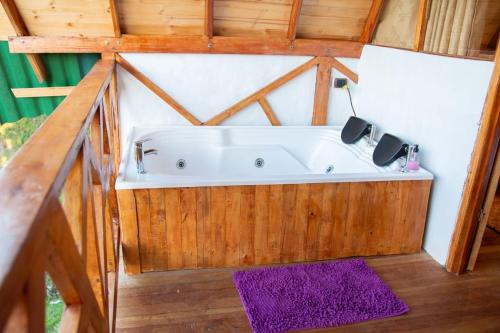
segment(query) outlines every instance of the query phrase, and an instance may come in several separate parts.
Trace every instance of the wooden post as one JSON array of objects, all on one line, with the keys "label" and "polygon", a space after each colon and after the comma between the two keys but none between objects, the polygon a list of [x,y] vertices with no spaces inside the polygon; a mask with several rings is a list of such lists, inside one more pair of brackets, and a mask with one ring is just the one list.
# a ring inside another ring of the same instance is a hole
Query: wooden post
[{"label": "wooden post", "polygon": [[315,90],[314,107],[312,122],[312,125],[326,125],[327,121],[328,107],[331,84],[331,69],[330,60],[323,58],[321,58],[317,69]]}]

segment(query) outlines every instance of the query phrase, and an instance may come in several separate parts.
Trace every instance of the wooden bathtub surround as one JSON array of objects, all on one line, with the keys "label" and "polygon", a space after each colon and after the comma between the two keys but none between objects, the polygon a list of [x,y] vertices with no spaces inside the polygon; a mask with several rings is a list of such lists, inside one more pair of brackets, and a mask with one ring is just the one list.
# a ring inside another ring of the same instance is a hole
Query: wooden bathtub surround
[{"label": "wooden bathtub surround", "polygon": [[104,99],[111,99],[115,92],[109,92],[114,63],[110,61],[98,61],[93,68],[22,148],[0,174],[0,220],[3,230],[0,234],[2,249],[0,256],[0,330],[43,332],[45,323],[45,271],[50,274],[65,304],[60,330],[66,332],[91,330],[97,332],[108,332],[113,325],[116,309],[116,289],[108,290],[108,270],[116,269],[118,260],[118,237],[112,232],[120,227],[112,224],[115,199],[110,198],[110,179],[114,169],[109,124],[113,122],[113,113]]},{"label": "wooden bathtub surround", "polygon": [[426,217],[431,181],[393,181],[388,182],[331,183],[319,184],[238,186],[158,189],[119,190],[118,195],[123,235],[122,239],[125,269],[128,274],[137,274],[143,272],[195,268],[226,267],[321,260],[345,257],[395,254],[420,252]]}]

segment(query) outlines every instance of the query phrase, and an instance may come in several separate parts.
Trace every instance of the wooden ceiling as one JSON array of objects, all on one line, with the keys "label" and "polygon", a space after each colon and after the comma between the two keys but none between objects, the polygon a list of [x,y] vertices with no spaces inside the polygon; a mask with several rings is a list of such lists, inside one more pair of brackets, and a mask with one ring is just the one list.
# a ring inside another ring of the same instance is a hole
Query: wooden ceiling
[{"label": "wooden ceiling", "polygon": [[[107,36],[115,36],[110,4],[114,0],[14,0],[31,36],[79,36],[84,37]],[[206,0],[115,0],[118,14],[121,33],[137,35],[161,35],[198,36],[204,34],[205,11]],[[213,0],[213,30],[215,36],[242,37],[286,37],[294,0]],[[297,31],[297,38],[358,40],[361,34],[372,5],[372,0],[303,0],[298,20]],[[4,40],[16,34],[0,5],[0,39]]]}]

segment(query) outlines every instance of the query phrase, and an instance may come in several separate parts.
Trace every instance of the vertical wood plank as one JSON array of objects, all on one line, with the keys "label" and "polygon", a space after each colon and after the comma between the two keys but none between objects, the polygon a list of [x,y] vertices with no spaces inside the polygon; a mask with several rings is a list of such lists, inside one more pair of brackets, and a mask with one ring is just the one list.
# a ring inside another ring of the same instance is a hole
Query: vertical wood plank
[{"label": "vertical wood plank", "polygon": [[178,269],[183,267],[182,231],[182,226],[180,202],[180,189],[165,189],[165,200],[166,214],[167,236],[168,258],[168,269]]},{"label": "vertical wood plank", "polygon": [[255,212],[255,186],[241,186],[240,230],[240,265],[249,265],[255,262],[254,248]]},{"label": "vertical wood plank", "polygon": [[269,202],[269,215],[268,238],[268,249],[270,262],[279,262],[281,258],[281,251],[283,238],[282,237],[285,221],[283,209],[283,189],[284,185],[270,185]]},{"label": "vertical wood plank", "polygon": [[301,261],[306,260],[307,240],[307,233],[309,212],[310,200],[309,202],[310,191],[314,189],[308,184],[299,184],[297,186],[296,207],[294,221],[294,228],[293,235],[295,246],[293,258],[293,261]]},{"label": "vertical wood plank", "polygon": [[208,227],[209,245],[209,267],[221,267],[224,265],[225,259],[226,224],[225,220],[226,212],[226,187],[211,187],[210,190],[210,210],[209,208],[210,222]]},{"label": "vertical wood plank", "polygon": [[141,271],[146,272],[153,271],[153,256],[154,254],[152,238],[150,214],[150,204],[149,191],[146,189],[136,189],[134,192],[135,200],[137,207],[138,230],[140,250],[139,252],[141,257]]},{"label": "vertical wood plank", "polygon": [[306,254],[305,259],[310,260],[316,260],[318,255],[319,234],[322,218],[323,197],[323,193],[325,185],[323,184],[310,184],[309,203],[309,214],[307,222],[307,231]]},{"label": "vertical wood plank", "polygon": [[124,260],[124,267],[127,274],[135,275],[141,273],[141,268],[139,244],[138,223],[137,218],[135,197],[133,191],[134,190],[118,190],[117,193],[120,220],[122,237],[121,241]]},{"label": "vertical wood plank", "polygon": [[180,190],[180,201],[181,221],[181,225],[183,262],[183,268],[197,268],[197,234],[196,227],[197,223],[196,220],[196,189],[190,188],[184,188]]},{"label": "vertical wood plank", "polygon": [[284,262],[289,262],[293,261],[294,253],[295,249],[294,224],[296,205],[297,185],[283,185],[283,203],[282,201],[283,218],[282,233],[281,256],[280,260]]},{"label": "vertical wood plank", "polygon": [[321,58],[319,64],[317,68],[316,79],[315,91],[314,104],[314,108],[312,121],[312,125],[316,126],[321,125],[326,125],[327,121],[328,107],[330,91],[331,83],[331,66],[329,61],[325,58]]},{"label": "vertical wood plank", "polygon": [[198,245],[197,248],[198,256],[197,254],[198,267],[208,267],[208,257],[207,230],[209,222],[209,210],[210,192],[208,187],[196,187],[197,201],[197,241]]},{"label": "vertical wood plank", "polygon": [[205,7],[204,26],[204,30],[205,36],[209,39],[213,37],[214,13],[214,0],[205,0]]},{"label": "vertical wood plank", "polygon": [[255,246],[255,264],[265,264],[271,262],[269,256],[270,252],[268,248],[268,235],[269,237],[268,228],[270,227],[269,214],[269,209],[270,185],[262,185],[260,186],[256,186],[255,191],[255,238],[254,242]]},{"label": "vertical wood plank", "polygon": [[224,251],[225,257],[225,266],[236,266],[239,264],[240,226],[241,193],[240,187],[235,186],[233,187],[226,187],[226,199],[225,224],[225,247]]},{"label": "vertical wood plank", "polygon": [[165,197],[163,189],[149,189],[149,200],[150,207],[149,211],[150,215],[151,231],[151,236],[153,248],[153,265],[155,271],[164,270],[168,269],[168,255],[167,232],[167,221],[166,216]]},{"label": "vertical wood plank", "polygon": [[317,248],[317,255],[316,259],[321,260],[329,257],[333,252],[333,227],[335,223],[335,220],[333,215],[335,202],[335,193],[336,187],[325,184],[322,190],[321,217],[319,223],[318,231]]}]

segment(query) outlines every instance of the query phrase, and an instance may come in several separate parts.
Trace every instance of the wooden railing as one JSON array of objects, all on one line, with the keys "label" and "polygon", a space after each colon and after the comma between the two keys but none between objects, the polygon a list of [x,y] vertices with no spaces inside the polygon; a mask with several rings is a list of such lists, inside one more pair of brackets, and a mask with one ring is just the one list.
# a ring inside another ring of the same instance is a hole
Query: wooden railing
[{"label": "wooden railing", "polygon": [[116,81],[113,61],[100,60],[38,130],[0,174],[0,330],[15,331],[43,332],[45,323],[45,271],[49,274],[63,299],[65,306],[60,327],[60,332],[85,331],[105,332],[114,330],[116,304],[119,228],[117,221],[116,194],[113,187],[119,155],[116,96]]}]

